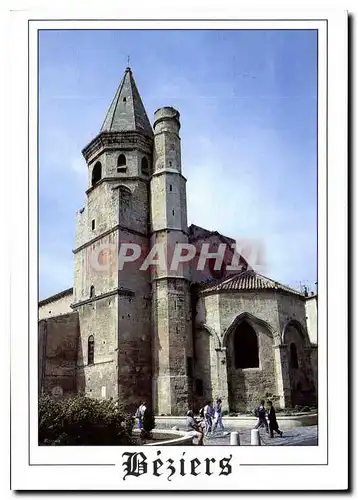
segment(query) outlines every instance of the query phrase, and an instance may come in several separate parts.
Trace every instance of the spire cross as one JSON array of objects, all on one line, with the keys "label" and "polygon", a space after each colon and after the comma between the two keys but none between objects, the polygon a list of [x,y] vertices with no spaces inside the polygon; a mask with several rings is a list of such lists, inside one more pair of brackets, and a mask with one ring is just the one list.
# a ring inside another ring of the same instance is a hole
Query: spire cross
[{"label": "spire cross", "polygon": [[130,67],[130,57],[128,54],[127,59],[127,66]]}]

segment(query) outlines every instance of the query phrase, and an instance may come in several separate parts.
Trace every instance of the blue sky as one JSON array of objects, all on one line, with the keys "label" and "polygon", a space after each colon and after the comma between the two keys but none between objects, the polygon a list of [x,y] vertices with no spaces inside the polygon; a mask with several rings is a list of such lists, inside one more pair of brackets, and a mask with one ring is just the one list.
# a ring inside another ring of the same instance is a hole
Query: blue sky
[{"label": "blue sky", "polygon": [[301,282],[313,288],[316,281],[316,246],[317,242],[316,203],[317,178],[316,165],[316,31],[296,30],[217,30],[169,31],[135,30],[107,31],[40,31],[39,60],[39,114],[40,122],[39,153],[39,293],[40,299],[58,292],[73,285],[73,255],[75,228],[75,214],[84,204],[87,181],[87,166],[80,152],[99,131],[106,112],[123,75],[129,55],[134,76],[150,120],[157,108],[169,105],[179,109],[181,116],[182,159],[183,173],[187,178],[188,222],[222,233],[235,239],[258,242],[265,250],[265,275],[297,288]]}]

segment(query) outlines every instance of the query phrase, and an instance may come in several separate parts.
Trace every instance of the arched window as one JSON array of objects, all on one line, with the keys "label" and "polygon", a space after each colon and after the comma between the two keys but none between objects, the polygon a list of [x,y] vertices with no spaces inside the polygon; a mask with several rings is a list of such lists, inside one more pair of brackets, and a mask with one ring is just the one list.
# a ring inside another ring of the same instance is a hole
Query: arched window
[{"label": "arched window", "polygon": [[242,321],[236,328],[234,335],[235,368],[255,368],[259,367],[259,356],[257,336],[256,332],[248,322]]},{"label": "arched window", "polygon": [[293,343],[291,343],[290,346],[290,363],[292,368],[298,368],[298,358],[296,345]]},{"label": "arched window", "polygon": [[90,288],[90,298],[93,298],[95,295],[95,287],[92,285]]},{"label": "arched window", "polygon": [[102,177],[102,166],[100,162],[98,161],[94,166],[92,172],[92,186],[94,186]]},{"label": "arched window", "polygon": [[149,170],[148,159],[145,157],[143,157],[141,161],[141,170],[142,174],[148,176],[149,174]]},{"label": "arched window", "polygon": [[117,172],[126,172],[127,167],[126,166],[126,158],[124,154],[122,154],[118,157],[117,162]]},{"label": "arched window", "polygon": [[94,364],[94,339],[93,335],[90,335],[88,339],[88,365]]}]

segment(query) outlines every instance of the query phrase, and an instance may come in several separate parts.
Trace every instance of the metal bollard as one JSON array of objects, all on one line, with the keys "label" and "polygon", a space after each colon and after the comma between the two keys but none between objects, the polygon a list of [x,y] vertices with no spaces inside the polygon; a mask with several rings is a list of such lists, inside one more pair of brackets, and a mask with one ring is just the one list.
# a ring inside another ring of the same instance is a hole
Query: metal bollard
[{"label": "metal bollard", "polygon": [[230,433],[230,445],[240,445],[240,437],[238,432],[235,431]]},{"label": "metal bollard", "polygon": [[251,445],[260,446],[261,444],[259,430],[257,429],[252,429],[251,432]]}]

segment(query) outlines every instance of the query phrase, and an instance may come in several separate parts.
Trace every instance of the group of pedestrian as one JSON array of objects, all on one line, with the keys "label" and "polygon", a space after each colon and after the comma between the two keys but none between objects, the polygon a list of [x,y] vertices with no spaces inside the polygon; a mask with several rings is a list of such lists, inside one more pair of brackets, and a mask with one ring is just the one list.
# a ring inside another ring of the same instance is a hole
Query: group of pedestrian
[{"label": "group of pedestrian", "polygon": [[281,437],[283,436],[283,432],[279,429],[278,422],[277,422],[275,409],[271,401],[267,401],[267,405],[268,407],[266,411],[265,405],[265,401],[263,399],[255,411],[256,416],[258,417],[258,421],[255,427],[257,429],[263,426],[265,427],[267,434],[268,432],[273,439],[275,431]]},{"label": "group of pedestrian", "polygon": [[224,435],[226,435],[225,429],[222,420],[222,400],[219,398],[217,398],[213,406],[211,401],[207,401],[206,405],[199,411],[199,415],[200,415],[204,418],[205,426],[205,435],[213,434],[218,426],[220,427]]},{"label": "group of pedestrian", "polygon": [[[186,424],[186,428],[188,435],[197,438],[197,445],[203,445],[204,436],[208,436],[210,434],[214,434],[218,426],[219,426],[224,436],[228,434],[225,430],[222,420],[222,400],[218,397],[214,404],[209,400],[199,411],[196,415],[192,409],[187,412]],[[265,402],[263,399],[255,410],[255,414],[258,419],[255,430],[263,426],[273,439],[275,431],[281,438],[284,434],[279,428],[274,407],[271,401],[267,401],[267,410],[265,407]],[[144,401],[137,409],[135,416],[138,420],[138,428],[143,429],[143,420],[147,407]]]},{"label": "group of pedestrian", "polygon": [[198,415],[194,415],[194,413],[191,409],[187,413],[187,423],[186,421],[187,432],[192,436],[198,438],[198,445],[202,445],[203,443],[204,436],[208,436],[208,434],[214,434],[218,426],[220,427],[224,436],[228,434],[225,430],[222,420],[222,402],[220,398],[217,398],[213,406],[211,401],[207,401],[206,405],[199,410]]}]

